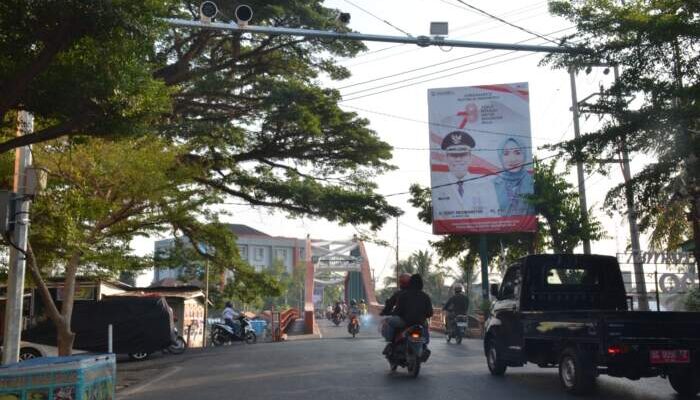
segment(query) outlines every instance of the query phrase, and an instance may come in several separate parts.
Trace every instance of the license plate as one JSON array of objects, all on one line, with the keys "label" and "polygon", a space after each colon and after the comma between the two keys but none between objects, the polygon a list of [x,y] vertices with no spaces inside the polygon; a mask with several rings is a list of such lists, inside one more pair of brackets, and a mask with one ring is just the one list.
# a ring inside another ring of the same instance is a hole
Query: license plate
[{"label": "license plate", "polygon": [[467,323],[465,322],[458,322],[457,325],[459,327],[467,327]]},{"label": "license plate", "polygon": [[653,364],[666,364],[689,363],[690,361],[690,352],[687,350],[650,350],[650,362]]}]

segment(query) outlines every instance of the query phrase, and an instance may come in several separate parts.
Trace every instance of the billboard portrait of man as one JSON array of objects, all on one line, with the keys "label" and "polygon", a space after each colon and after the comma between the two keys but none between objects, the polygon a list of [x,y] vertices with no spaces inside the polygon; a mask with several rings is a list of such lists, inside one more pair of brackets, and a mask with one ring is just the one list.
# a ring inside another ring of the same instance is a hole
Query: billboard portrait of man
[{"label": "billboard portrait of man", "polygon": [[436,188],[437,193],[434,200],[439,203],[438,207],[453,211],[455,216],[463,217],[496,215],[496,210],[492,208],[497,202],[493,183],[489,177],[470,173],[469,170],[472,165],[473,157],[472,152],[476,145],[474,138],[466,132],[457,130],[445,135],[440,147],[444,151],[446,163],[450,172],[448,180],[443,187]]}]

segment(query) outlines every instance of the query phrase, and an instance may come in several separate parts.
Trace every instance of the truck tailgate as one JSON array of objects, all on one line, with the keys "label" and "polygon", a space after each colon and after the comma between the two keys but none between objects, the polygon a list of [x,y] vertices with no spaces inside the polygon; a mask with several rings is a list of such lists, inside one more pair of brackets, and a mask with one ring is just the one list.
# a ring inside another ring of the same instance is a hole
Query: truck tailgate
[{"label": "truck tailgate", "polygon": [[606,331],[608,340],[619,340],[627,342],[667,344],[671,345],[683,343],[700,345],[700,313],[694,312],[656,312],[629,311],[625,312],[603,312],[601,321]]}]

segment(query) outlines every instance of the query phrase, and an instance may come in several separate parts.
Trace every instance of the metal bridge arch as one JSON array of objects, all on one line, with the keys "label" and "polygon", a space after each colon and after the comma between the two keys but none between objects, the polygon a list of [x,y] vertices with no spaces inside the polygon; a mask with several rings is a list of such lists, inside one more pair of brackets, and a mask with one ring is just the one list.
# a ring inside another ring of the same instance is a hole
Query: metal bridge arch
[{"label": "metal bridge arch", "polygon": [[313,333],[315,322],[313,296],[317,272],[342,272],[346,273],[345,281],[346,289],[349,282],[350,273],[359,273],[360,281],[359,283],[364,291],[365,297],[371,309],[376,309],[378,305],[375,294],[368,257],[363,241],[354,238],[346,241],[313,240],[307,236],[305,252],[306,264],[304,317],[306,333]]}]

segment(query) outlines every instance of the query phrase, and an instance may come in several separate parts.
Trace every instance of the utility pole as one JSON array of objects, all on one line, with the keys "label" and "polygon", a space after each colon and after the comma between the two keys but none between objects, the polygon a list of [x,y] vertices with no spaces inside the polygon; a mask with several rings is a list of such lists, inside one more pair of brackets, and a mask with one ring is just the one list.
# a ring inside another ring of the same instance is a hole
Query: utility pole
[{"label": "utility pole", "polygon": [[396,244],[395,248],[396,268],[396,278],[397,290],[400,289],[399,276],[400,276],[399,265],[399,220],[397,216],[396,218]]},{"label": "utility pole", "polygon": [[[5,365],[18,362],[22,327],[23,323],[23,304],[26,258],[27,241],[29,225],[29,210],[30,202],[25,194],[26,184],[25,176],[26,170],[32,163],[31,151],[30,146],[24,146],[16,149],[13,190],[19,198],[10,200],[17,203],[15,214],[9,217],[15,222],[15,227],[10,237],[11,241],[4,328],[2,359],[2,364]],[[33,133],[33,114],[21,110],[18,114],[18,122],[17,137]]]},{"label": "utility pole", "polygon": [[[579,153],[575,154],[576,159],[577,173],[578,179],[579,199],[581,211],[581,218],[582,224],[587,224],[589,219],[587,205],[583,164]],[[573,122],[575,139],[580,139],[579,113],[579,109],[576,86],[576,71],[572,68],[569,69],[571,87]],[[591,247],[589,239],[585,238],[583,242],[584,254],[591,254]]]},{"label": "utility pole", "polygon": [[207,347],[207,331],[208,317],[209,295],[209,260],[205,260],[205,297],[204,312],[203,335],[203,341],[202,343],[203,347]]},{"label": "utility pole", "polygon": [[[635,282],[639,296],[638,307],[640,311],[648,311],[649,309],[643,263],[641,259],[641,249],[639,237],[640,235],[637,220],[637,212],[633,197],[634,194],[630,186],[631,176],[631,172],[626,138],[623,135],[621,146],[622,170],[625,183],[625,191],[626,203],[628,210],[628,219],[630,231],[635,277]],[[619,79],[619,69],[618,65],[613,65],[615,84]]]}]

